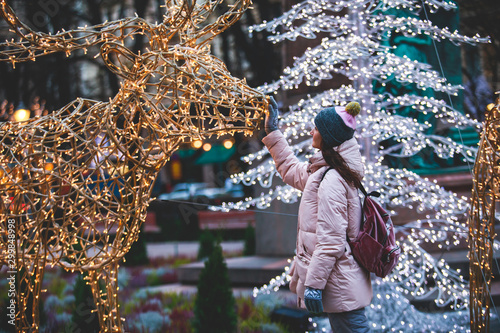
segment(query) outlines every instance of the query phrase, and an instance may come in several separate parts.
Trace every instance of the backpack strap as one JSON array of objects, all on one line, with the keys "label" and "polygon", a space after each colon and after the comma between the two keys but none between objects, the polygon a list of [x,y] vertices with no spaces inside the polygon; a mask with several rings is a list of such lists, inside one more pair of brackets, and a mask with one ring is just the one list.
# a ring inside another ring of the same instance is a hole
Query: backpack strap
[{"label": "backpack strap", "polygon": [[367,193],[367,192],[363,185],[360,183],[359,189],[361,190],[365,197],[368,196],[376,197],[380,197],[380,192],[376,191],[371,191],[373,192]]},{"label": "backpack strap", "polygon": [[329,170],[333,169],[333,167],[329,167],[323,174],[320,180],[320,184],[321,183],[326,175],[326,174]]}]

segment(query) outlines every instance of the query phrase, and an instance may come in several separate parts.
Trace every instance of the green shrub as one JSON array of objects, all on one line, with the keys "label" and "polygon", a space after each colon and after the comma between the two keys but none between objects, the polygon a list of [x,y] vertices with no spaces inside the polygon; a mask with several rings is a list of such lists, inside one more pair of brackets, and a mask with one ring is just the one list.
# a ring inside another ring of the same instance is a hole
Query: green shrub
[{"label": "green shrub", "polygon": [[243,254],[244,256],[248,256],[255,255],[256,251],[256,241],[255,228],[249,223],[246,229],[245,228],[244,243],[244,249]]},{"label": "green shrub", "polygon": [[166,308],[171,310],[176,309],[180,309],[193,312],[194,304],[194,297],[191,295],[182,293],[172,292],[162,293],[162,301],[165,307]]},{"label": "green shrub", "polygon": [[193,325],[196,332],[201,333],[207,332],[230,333],[236,332],[237,322],[236,308],[235,301],[230,284],[227,267],[224,261],[220,244],[217,244],[214,249],[199,277],[198,288],[198,292],[195,301],[194,314],[195,316]]},{"label": "green shrub", "polygon": [[124,259],[123,266],[133,266],[148,265],[149,261],[147,254],[146,243],[144,230],[144,226],[143,224],[141,231],[137,240],[132,245],[128,253],[125,254]]},{"label": "green shrub", "polygon": [[208,230],[204,230],[200,235],[199,243],[199,247],[197,256],[198,260],[202,260],[202,259],[210,257],[215,247],[216,240],[214,235]]},{"label": "green shrub", "polygon": [[51,293],[55,295],[59,298],[63,298],[64,297],[64,293],[68,285],[68,282],[64,279],[59,276],[56,276],[52,278],[47,274],[45,274],[45,278],[49,278],[50,279],[48,283],[47,289],[51,291]]},{"label": "green shrub", "polygon": [[146,281],[148,286],[156,286],[161,284],[161,278],[157,273],[156,271],[152,271],[149,275],[146,276]]},{"label": "green shrub", "polygon": [[87,332],[91,333],[100,331],[100,327],[98,315],[95,311],[96,307],[94,301],[90,285],[83,279],[83,274],[79,274],[76,279],[74,288],[75,306],[72,315],[72,326],[74,330],[78,329],[82,332]]},{"label": "green shrub", "polygon": [[180,266],[191,263],[195,259],[185,258],[176,258],[172,264],[172,268],[178,268]]}]

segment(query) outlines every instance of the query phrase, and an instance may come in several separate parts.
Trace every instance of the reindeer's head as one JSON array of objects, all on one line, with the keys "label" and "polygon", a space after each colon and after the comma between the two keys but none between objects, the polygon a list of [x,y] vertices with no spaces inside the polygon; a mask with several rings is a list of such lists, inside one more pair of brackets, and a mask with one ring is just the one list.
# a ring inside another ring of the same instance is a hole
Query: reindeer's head
[{"label": "reindeer's head", "polygon": [[[158,25],[151,25],[139,18],[126,19],[83,29],[50,35],[35,32],[17,20],[11,9],[6,5],[5,0],[0,0],[2,14],[12,27],[24,40],[18,43],[9,42],[4,44],[12,49],[0,60],[16,62],[35,58],[43,54],[60,51],[68,52],[101,44],[100,55],[110,70],[122,77],[124,81],[119,93],[112,101],[111,109],[123,109],[122,117],[134,118],[140,113],[145,126],[134,130],[138,136],[144,136],[144,132],[151,134],[144,140],[161,137],[170,141],[170,145],[160,144],[155,146],[165,152],[171,151],[171,143],[187,138],[201,138],[212,135],[231,134],[235,132],[251,133],[257,126],[267,105],[266,97],[248,86],[245,81],[234,78],[220,60],[210,54],[208,41],[239,19],[250,4],[250,0],[238,0],[228,6],[228,11],[217,17],[213,24],[205,24],[208,17],[224,0],[193,1],[189,0],[167,0],[164,21]],[[146,37],[149,44],[144,52],[136,54],[131,51],[128,40],[138,34]]]}]

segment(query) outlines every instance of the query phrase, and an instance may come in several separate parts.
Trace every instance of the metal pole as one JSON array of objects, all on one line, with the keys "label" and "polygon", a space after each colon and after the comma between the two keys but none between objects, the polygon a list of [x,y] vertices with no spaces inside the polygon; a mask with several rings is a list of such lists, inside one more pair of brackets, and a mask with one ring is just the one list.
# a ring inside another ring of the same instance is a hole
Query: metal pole
[{"label": "metal pole", "polygon": [[[363,12],[360,8],[349,8],[349,14],[350,20],[355,24],[358,36],[363,37],[366,33],[366,27],[364,26],[362,18]],[[370,137],[364,137],[359,140],[359,142],[362,148],[362,153],[366,160],[366,163],[370,162],[374,160],[376,146],[373,145]],[[353,87],[358,91],[362,91],[367,93],[365,96],[370,96],[372,80],[367,77],[361,76],[353,81]],[[361,105],[361,115],[365,116],[375,111],[375,106],[370,97],[366,97],[359,101]],[[368,66],[368,60],[365,56],[360,58],[353,59],[352,66],[358,69],[364,68]]]}]

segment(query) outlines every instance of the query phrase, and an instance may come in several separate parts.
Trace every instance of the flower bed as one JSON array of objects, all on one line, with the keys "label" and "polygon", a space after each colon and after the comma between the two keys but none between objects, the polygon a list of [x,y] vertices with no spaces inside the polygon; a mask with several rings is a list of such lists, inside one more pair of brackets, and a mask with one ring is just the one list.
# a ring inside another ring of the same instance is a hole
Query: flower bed
[{"label": "flower bed", "polygon": [[[124,327],[127,332],[134,333],[174,332],[180,333],[193,331],[191,324],[194,315],[193,312],[195,293],[150,291],[148,287],[173,284],[177,282],[176,266],[196,260],[192,258],[178,257],[151,261],[147,266],[133,267],[120,267],[118,277],[119,286],[120,314],[126,319]],[[91,311],[94,306],[92,297],[88,295],[82,296],[80,291],[75,292],[75,286],[82,280],[78,273],[69,273],[59,268],[47,268],[42,289],[47,290],[41,294],[41,333],[66,332],[91,332],[98,329],[98,321],[97,314]],[[270,320],[270,314],[273,309],[287,303],[276,294],[260,296],[256,298],[249,296],[236,297],[238,320],[238,332],[244,333],[269,332],[286,332],[286,330]],[[0,279],[0,295],[7,295],[7,279]],[[0,297],[0,316],[5,316],[4,311],[8,299]],[[8,332],[13,328],[1,323],[0,332]],[[0,275],[4,274],[5,269],[0,271]],[[79,315],[80,319],[75,318],[75,313]]]}]

